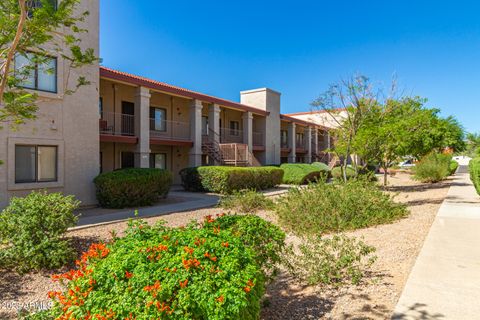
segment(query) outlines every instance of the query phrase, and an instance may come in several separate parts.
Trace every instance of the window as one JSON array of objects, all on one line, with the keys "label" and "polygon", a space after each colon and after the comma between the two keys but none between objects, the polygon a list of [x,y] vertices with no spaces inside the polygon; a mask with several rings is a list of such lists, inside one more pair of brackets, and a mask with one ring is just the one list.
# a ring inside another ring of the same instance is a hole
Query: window
[{"label": "window", "polygon": [[16,75],[21,81],[21,86],[28,89],[57,93],[57,59],[52,57],[48,57],[37,55],[33,53],[26,53],[25,55],[17,54],[15,58],[15,69]]},{"label": "window", "polygon": [[57,181],[57,146],[46,146],[24,145],[15,145],[15,182],[18,183],[45,182],[52,182]]},{"label": "window", "polygon": [[121,167],[122,169],[129,168],[133,168],[134,166],[134,153],[132,152],[121,152]]},{"label": "window", "polygon": [[150,114],[151,122],[150,129],[156,131],[165,131],[167,130],[166,121],[166,109],[160,108],[151,107],[150,110]]},{"label": "window", "polygon": [[99,113],[101,118],[103,118],[103,99],[101,96],[99,99]]},{"label": "window", "polygon": [[240,135],[239,128],[239,122],[237,121],[230,121],[230,135],[233,136],[238,136]]},{"label": "window", "polygon": [[165,153],[156,153],[154,154],[150,154],[150,167],[153,168],[162,169],[166,170],[166,157],[167,157]]},{"label": "window", "polygon": [[206,116],[202,116],[202,135],[208,135],[209,129],[208,117]]},{"label": "window", "polygon": [[286,130],[281,130],[281,146],[283,147],[287,147],[288,145],[288,131]]},{"label": "window", "polygon": [[296,133],[296,144],[301,147],[304,145],[304,134],[302,133]]}]

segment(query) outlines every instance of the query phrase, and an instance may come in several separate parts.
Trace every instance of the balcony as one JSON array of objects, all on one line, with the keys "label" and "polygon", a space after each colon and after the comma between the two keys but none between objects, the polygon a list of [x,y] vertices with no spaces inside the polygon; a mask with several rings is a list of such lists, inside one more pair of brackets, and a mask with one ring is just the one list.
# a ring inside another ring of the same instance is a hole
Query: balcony
[{"label": "balcony", "polygon": [[133,143],[137,143],[137,137],[135,137],[135,116],[133,115],[119,113],[109,112],[102,112],[99,122],[100,141],[109,142],[118,142]]},{"label": "balcony", "polygon": [[256,150],[263,150],[265,146],[265,143],[264,134],[260,132],[252,132],[252,138],[253,148]]},{"label": "balcony", "polygon": [[185,143],[187,144],[191,144],[191,137],[190,124],[185,122],[164,120],[160,120],[152,118],[150,120],[150,140],[152,144],[171,144],[173,145]]},{"label": "balcony", "polygon": [[296,140],[296,149],[304,150],[306,147],[305,141],[303,140]]},{"label": "balcony", "polygon": [[220,143],[243,143],[243,131],[241,130],[232,129],[228,128],[220,128]]}]

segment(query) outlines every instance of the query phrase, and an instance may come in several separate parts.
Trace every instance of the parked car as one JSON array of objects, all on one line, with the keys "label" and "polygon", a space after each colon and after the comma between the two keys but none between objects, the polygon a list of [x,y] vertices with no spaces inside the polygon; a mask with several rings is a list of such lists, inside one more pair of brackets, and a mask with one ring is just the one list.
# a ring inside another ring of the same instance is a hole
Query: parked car
[{"label": "parked car", "polygon": [[409,159],[404,161],[400,163],[399,162],[399,167],[405,169],[410,168],[415,166],[414,160],[413,159]]}]

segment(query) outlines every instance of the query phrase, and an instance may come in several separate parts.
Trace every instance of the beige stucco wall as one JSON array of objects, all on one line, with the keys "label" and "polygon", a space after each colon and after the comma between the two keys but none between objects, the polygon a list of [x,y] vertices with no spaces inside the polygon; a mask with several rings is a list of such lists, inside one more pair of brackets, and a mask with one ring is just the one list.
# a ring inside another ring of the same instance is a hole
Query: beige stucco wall
[{"label": "beige stucco wall", "polygon": [[[96,64],[78,69],[68,70],[68,64],[61,57],[57,57],[58,68],[57,80],[58,84],[58,94],[37,92],[39,94],[37,119],[21,126],[17,131],[13,131],[6,127],[0,131],[0,158],[6,162],[0,166],[0,207],[7,206],[10,196],[21,196],[27,194],[33,189],[46,189],[50,191],[60,191],[66,194],[73,194],[82,201],[82,205],[91,205],[96,203],[93,180],[99,171],[98,108],[99,66]],[[26,184],[15,184],[14,178],[15,174],[15,144],[27,144],[54,145],[58,147],[58,182]],[[90,31],[82,36],[82,48],[94,48],[98,55],[99,16],[98,1],[94,0],[85,0],[80,3],[78,8],[79,12],[87,11],[91,12],[82,26]],[[69,90],[76,85],[76,80],[80,75],[85,76],[92,84],[81,87],[77,92],[71,95],[65,95],[65,81],[70,78]]]}]

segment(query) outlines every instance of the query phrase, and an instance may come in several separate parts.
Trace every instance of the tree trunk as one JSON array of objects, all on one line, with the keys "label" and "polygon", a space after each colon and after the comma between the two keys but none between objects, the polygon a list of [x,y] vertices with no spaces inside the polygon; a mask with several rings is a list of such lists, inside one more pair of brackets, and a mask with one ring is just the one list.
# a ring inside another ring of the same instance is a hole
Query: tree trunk
[{"label": "tree trunk", "polygon": [[6,59],[3,70],[1,70],[0,93],[0,105],[2,105],[4,93],[5,92],[9,73],[10,72],[11,64],[13,60],[19,43],[23,33],[23,31],[27,17],[26,6],[26,0],[18,0],[19,5],[20,9],[20,16],[15,36],[5,58]]},{"label": "tree trunk", "polygon": [[388,167],[385,167],[383,168],[384,172],[384,187],[386,187],[388,182]]}]

